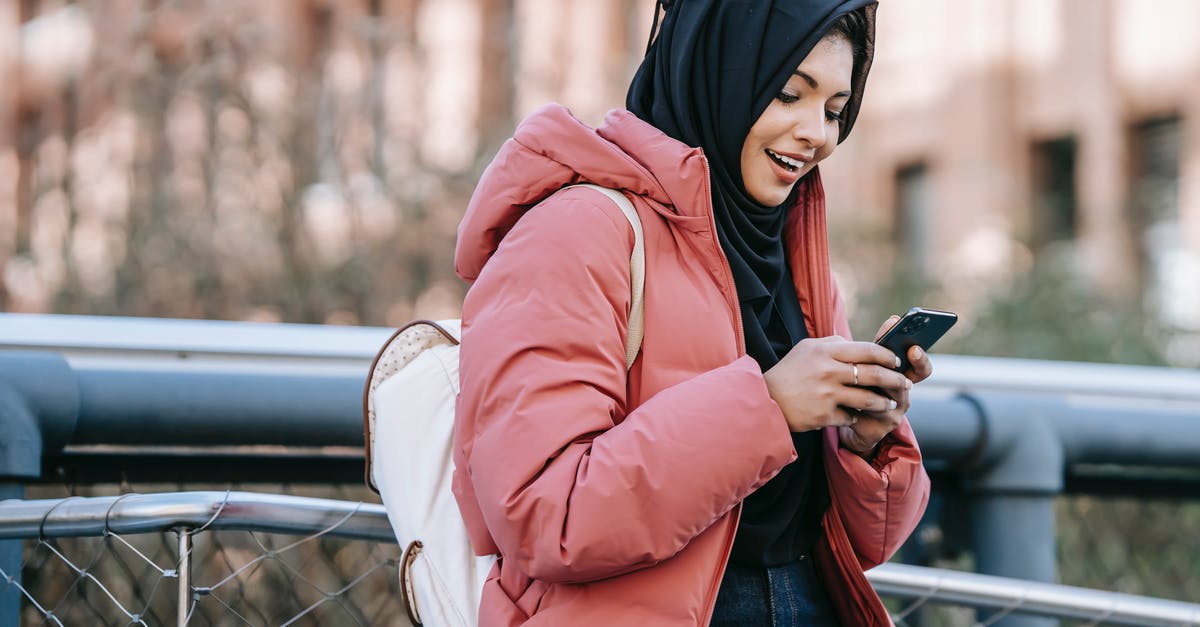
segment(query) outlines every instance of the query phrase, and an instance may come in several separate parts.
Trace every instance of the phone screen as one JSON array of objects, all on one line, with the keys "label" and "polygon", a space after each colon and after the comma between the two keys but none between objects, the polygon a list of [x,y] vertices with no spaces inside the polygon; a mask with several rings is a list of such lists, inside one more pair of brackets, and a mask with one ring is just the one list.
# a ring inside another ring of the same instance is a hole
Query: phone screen
[{"label": "phone screen", "polygon": [[889,349],[900,358],[901,364],[897,371],[904,372],[911,368],[907,355],[912,346],[919,346],[927,352],[957,321],[958,315],[952,312],[914,307],[881,336],[877,343]]}]

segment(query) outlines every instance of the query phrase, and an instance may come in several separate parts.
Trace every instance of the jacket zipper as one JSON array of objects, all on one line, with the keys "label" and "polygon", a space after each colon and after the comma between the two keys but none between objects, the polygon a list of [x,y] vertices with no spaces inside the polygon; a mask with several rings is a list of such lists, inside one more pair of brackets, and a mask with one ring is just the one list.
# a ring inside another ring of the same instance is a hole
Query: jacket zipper
[{"label": "jacket zipper", "polygon": [[742,319],[736,293],[736,287],[729,262],[720,246],[713,209],[711,205],[711,171],[706,157],[700,156],[706,172],[704,183],[706,197],[710,199],[707,215],[712,239],[716,254],[721,263],[722,274],[725,281],[727,306],[729,305],[734,315],[736,327],[737,350],[739,357],[745,354],[745,343]]},{"label": "jacket zipper", "polygon": [[[710,201],[707,213],[712,241],[722,268],[725,281],[727,303],[734,315],[738,357],[745,355],[745,340],[742,319],[736,293],[736,287],[729,262],[720,246],[711,199],[711,170],[706,157],[701,154],[701,159],[707,175],[704,180],[705,195]],[[712,586],[710,587],[705,615],[704,625],[710,623],[721,584],[740,522],[742,504],[738,503],[732,510],[733,524],[724,542],[722,555]]]}]

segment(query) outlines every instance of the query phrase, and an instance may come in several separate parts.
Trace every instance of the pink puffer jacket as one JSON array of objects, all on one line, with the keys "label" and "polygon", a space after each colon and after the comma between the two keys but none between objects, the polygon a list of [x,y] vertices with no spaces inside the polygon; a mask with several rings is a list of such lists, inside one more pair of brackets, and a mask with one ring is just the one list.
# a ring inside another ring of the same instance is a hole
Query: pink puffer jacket
[{"label": "pink puffer jacket", "polygon": [[[473,284],[464,303],[454,489],[476,552],[502,554],[486,583],[481,608],[480,625],[707,625],[737,526],[740,501],[796,457],[783,414],[769,396],[757,362],[744,354],[739,310],[730,270],[714,234],[707,164],[702,152],[675,141],[626,111],[613,111],[599,129],[588,128],[560,106],[546,106],[524,121],[484,173],[459,230],[456,264],[459,275]],[[888,624],[887,614],[862,572],[888,559],[913,529],[927,502],[929,483],[907,422],[886,439],[872,465],[839,446],[835,430],[827,429],[825,462],[833,503],[824,520],[825,535],[814,553],[844,625]],[[822,190],[814,171],[789,222],[786,241],[811,336],[850,333],[829,269]],[[613,203],[594,190],[561,188],[581,181],[626,191],[644,224],[646,253],[645,336],[641,354],[625,378],[624,341],[630,297],[629,263],[633,231]]]}]

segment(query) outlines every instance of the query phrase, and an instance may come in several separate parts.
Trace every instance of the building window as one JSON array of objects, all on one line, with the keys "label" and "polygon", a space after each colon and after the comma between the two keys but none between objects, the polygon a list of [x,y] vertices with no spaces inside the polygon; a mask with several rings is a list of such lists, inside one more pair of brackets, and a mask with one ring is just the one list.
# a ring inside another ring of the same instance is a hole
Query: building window
[{"label": "building window", "polygon": [[1178,116],[1147,121],[1134,126],[1131,139],[1132,177],[1131,197],[1135,223],[1146,229],[1162,222],[1177,224],[1179,219],[1179,178],[1182,129]]},{"label": "building window", "polygon": [[917,273],[923,277],[928,275],[928,251],[930,243],[929,225],[931,220],[932,203],[928,169],[926,163],[914,163],[900,167],[895,174],[895,188],[896,192],[895,205],[894,235],[899,265]]},{"label": "building window", "polygon": [[1076,168],[1076,141],[1074,136],[1034,142],[1031,155],[1032,211],[1030,242],[1036,250],[1041,251],[1051,244],[1058,242],[1067,242],[1075,240],[1077,229]]},{"label": "building window", "polygon": [[1200,329],[1200,292],[1195,287],[1200,281],[1200,258],[1187,247],[1180,224],[1180,166],[1182,143],[1182,125],[1178,116],[1150,120],[1134,125],[1131,134],[1131,170],[1130,207],[1133,224],[1140,234],[1142,267],[1147,302],[1156,309],[1163,322],[1186,329]]}]

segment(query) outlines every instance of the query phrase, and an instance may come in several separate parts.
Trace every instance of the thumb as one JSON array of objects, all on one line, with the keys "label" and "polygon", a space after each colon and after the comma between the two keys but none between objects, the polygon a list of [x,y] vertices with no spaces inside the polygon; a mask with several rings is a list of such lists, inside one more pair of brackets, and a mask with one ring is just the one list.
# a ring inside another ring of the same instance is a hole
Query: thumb
[{"label": "thumb", "polygon": [[900,316],[896,315],[892,315],[883,323],[875,335],[874,339],[877,341],[900,320]]}]

